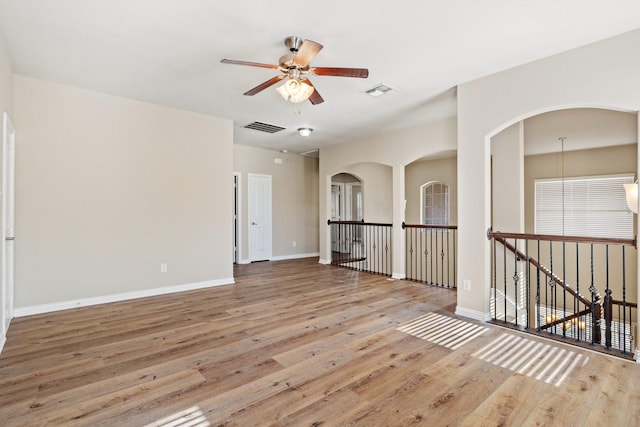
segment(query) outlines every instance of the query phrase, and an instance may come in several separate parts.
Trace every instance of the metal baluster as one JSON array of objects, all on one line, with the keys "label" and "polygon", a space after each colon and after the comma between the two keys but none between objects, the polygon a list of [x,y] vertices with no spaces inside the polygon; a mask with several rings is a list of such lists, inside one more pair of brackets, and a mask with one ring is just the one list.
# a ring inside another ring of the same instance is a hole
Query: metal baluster
[{"label": "metal baluster", "polygon": [[[541,285],[540,278],[540,266],[539,262],[536,271],[536,292],[537,324],[537,331],[540,332],[541,328],[542,319],[540,309],[541,309],[540,298]],[[537,240],[537,260],[540,260],[540,240]],[[546,292],[545,295],[546,298]]]},{"label": "metal baluster", "polygon": [[457,247],[457,231],[455,228],[453,231],[453,252],[454,250],[453,257],[453,271],[454,275],[453,286],[457,288],[457,255],[456,251]]},{"label": "metal baluster", "polygon": [[612,331],[611,333],[612,303],[611,292],[609,285],[609,245],[607,244],[605,245],[606,257],[606,279],[605,302],[605,345],[607,349],[611,348]]},{"label": "metal baluster", "polygon": [[430,273],[430,277],[429,281],[432,286],[434,284],[433,277],[433,229],[429,229],[429,246],[430,244],[429,253]]},{"label": "metal baluster", "polygon": [[518,294],[519,296],[518,289],[518,254],[517,256],[518,246],[517,247],[518,240],[514,238],[514,249],[515,247],[514,256],[514,277],[513,275],[514,283],[514,303],[515,325],[518,326]]},{"label": "metal baluster", "polygon": [[[627,353],[626,352],[626,337],[627,333],[626,312],[626,264],[625,247],[623,244],[622,249],[622,295],[623,323],[622,321],[623,327],[623,354]],[[617,317],[620,319],[620,316]]]},{"label": "metal baluster", "polygon": [[503,297],[504,303],[504,321],[506,324],[507,318],[507,274],[506,267],[507,263],[506,258],[506,245],[507,241],[505,238],[505,243],[503,246],[503,269],[504,293]]},{"label": "metal baluster", "polygon": [[[592,321],[591,334],[592,334],[591,341],[592,345],[601,343],[601,333],[600,326],[601,308],[599,299],[599,295],[597,293],[597,289],[594,282],[594,255],[593,242],[590,245],[590,252],[591,260],[590,258],[591,272],[591,282],[590,289],[592,297],[591,298]],[[598,300],[596,304],[596,299]]]},{"label": "metal baluster", "polygon": [[[580,294],[579,267],[579,243],[576,242],[576,291],[577,295],[582,295]],[[580,333],[581,335],[580,322],[581,320],[579,316],[576,320],[577,332],[577,342],[580,342]],[[574,312],[580,312],[580,301],[577,296],[574,299]]]},{"label": "metal baluster", "polygon": [[451,288],[450,267],[450,256],[451,258],[450,245],[451,233],[448,229],[446,233],[447,239],[447,288]]},{"label": "metal baluster", "polygon": [[[435,263],[436,266],[435,271],[435,277],[436,281],[435,284],[440,287],[439,278],[438,260],[436,257]],[[435,237],[435,253],[437,257],[438,254],[438,235],[439,231],[438,229],[434,229]]]},{"label": "metal baluster", "polygon": [[531,292],[531,265],[529,262],[529,239],[525,239],[525,257],[526,255],[525,264],[527,269],[526,280],[526,328],[529,329],[530,327],[531,306],[530,302]]},{"label": "metal baluster", "polygon": [[496,249],[496,240],[497,239],[493,238],[493,260],[494,264],[493,269],[494,276],[493,280],[494,302],[494,312],[493,319],[497,321],[497,303],[498,305],[497,298],[497,264],[496,260],[497,256]]},{"label": "metal baluster", "polygon": [[[553,292],[551,296],[552,304],[551,312],[552,310],[551,318],[553,323],[557,318],[556,309],[557,309],[556,305],[557,301],[557,293],[555,277],[553,270],[553,245],[551,241],[549,242],[550,250],[550,262],[551,280],[550,284]],[[556,327],[555,322],[550,329],[550,333],[553,335],[556,331]]]},{"label": "metal baluster", "polygon": [[[566,318],[567,309],[566,298],[566,289],[567,285],[566,276],[566,244],[563,240],[562,245],[562,255],[563,287],[563,318]],[[562,325],[562,330],[563,338],[566,338],[566,332],[567,328],[565,326],[565,321]]]}]

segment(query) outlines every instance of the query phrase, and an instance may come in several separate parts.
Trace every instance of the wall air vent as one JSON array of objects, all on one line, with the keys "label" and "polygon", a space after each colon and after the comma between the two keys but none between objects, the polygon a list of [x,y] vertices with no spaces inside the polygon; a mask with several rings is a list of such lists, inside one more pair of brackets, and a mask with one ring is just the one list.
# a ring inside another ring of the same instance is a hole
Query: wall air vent
[{"label": "wall air vent", "polygon": [[265,123],[256,121],[242,127],[272,134],[283,130],[286,128],[275,125]]}]

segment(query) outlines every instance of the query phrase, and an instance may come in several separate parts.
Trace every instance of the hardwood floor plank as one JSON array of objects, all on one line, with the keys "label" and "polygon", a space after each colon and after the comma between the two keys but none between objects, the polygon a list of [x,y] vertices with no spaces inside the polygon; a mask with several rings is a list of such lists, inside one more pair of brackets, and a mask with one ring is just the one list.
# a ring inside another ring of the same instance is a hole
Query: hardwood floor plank
[{"label": "hardwood floor plank", "polygon": [[0,360],[0,425],[157,425],[165,417],[191,417],[217,426],[327,426],[554,425],[634,425],[640,415],[640,365],[454,316],[456,291],[319,264],[316,258],[234,266],[236,284],[13,319]]}]

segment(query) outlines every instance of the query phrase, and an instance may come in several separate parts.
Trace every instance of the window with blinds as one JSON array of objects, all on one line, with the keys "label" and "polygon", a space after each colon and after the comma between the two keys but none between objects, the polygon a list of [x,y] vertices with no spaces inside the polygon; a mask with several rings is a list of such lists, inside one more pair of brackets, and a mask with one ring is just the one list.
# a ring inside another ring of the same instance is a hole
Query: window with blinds
[{"label": "window with blinds", "polygon": [[535,233],[540,234],[613,238],[633,238],[633,214],[627,209],[625,192],[623,184],[634,182],[634,177],[630,175],[614,176],[535,180]]},{"label": "window with blinds", "polygon": [[449,225],[449,189],[448,185],[441,182],[432,182],[423,185],[422,188],[422,224],[435,225]]}]

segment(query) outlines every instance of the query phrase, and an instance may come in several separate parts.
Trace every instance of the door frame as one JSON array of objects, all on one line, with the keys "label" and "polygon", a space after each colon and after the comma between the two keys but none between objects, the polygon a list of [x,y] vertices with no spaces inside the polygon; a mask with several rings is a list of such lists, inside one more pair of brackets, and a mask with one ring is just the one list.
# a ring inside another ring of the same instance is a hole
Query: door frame
[{"label": "door frame", "polygon": [[[273,242],[272,233],[273,229],[272,206],[272,176],[264,174],[248,173],[247,196],[248,194],[248,214],[247,218],[248,236],[248,254],[249,262],[271,259],[273,255]],[[251,210],[252,203],[251,202],[253,193],[252,180],[256,178],[268,180],[268,202],[269,206],[265,209],[268,216],[267,222],[268,226],[267,238],[268,242],[268,257],[257,256],[255,255],[253,242],[254,234],[252,231],[252,226],[254,223]]]},{"label": "door frame", "polygon": [[238,264],[242,263],[241,259],[242,253],[242,207],[241,200],[242,202],[241,191],[241,172],[233,172],[234,182],[234,187],[233,220],[234,252],[233,264]]},{"label": "door frame", "polygon": [[2,243],[1,255],[2,259],[2,302],[0,323],[2,327],[0,339],[0,351],[14,312],[14,249],[13,245],[15,212],[15,154],[16,134],[15,129],[6,111],[3,115],[2,178],[2,229],[0,236]]}]

